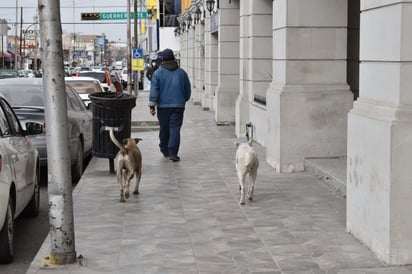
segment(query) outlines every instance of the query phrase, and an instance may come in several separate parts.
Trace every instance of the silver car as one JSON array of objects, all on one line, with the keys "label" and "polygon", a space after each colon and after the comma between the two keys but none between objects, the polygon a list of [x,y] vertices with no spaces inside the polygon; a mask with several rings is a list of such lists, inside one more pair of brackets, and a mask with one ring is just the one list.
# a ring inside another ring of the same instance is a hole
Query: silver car
[{"label": "silver car", "polygon": [[27,136],[31,134],[38,134],[42,132],[42,125],[38,123],[29,122],[25,125],[26,129],[24,131],[17,117],[12,108],[7,102],[4,97],[0,96],[0,263],[8,263],[12,261],[14,257],[14,219],[22,213],[34,217],[38,215],[39,211],[39,179],[40,175],[39,158],[39,153],[31,143]]},{"label": "silver car", "polygon": [[[72,179],[75,183],[79,180],[83,172],[83,162],[86,156],[91,155],[92,147],[92,113],[86,107],[82,100],[74,89],[70,85],[66,84],[67,106],[68,115],[69,147],[71,156],[72,170]],[[15,79],[4,79],[0,80],[0,92],[10,103],[23,125],[27,121],[35,121],[44,124],[44,129],[47,130],[47,125],[45,125],[45,118],[43,98],[43,84],[41,78],[17,78]],[[38,150],[40,155],[40,163],[42,167],[47,167],[47,156],[46,135],[44,131],[42,134],[30,136],[30,140]]]}]

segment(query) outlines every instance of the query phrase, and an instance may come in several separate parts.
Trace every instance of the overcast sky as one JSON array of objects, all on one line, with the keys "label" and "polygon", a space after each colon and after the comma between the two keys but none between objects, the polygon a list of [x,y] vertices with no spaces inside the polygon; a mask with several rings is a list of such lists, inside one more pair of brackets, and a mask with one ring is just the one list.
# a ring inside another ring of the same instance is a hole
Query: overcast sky
[{"label": "overcast sky", "polygon": [[[81,13],[90,12],[127,12],[127,0],[60,0],[62,28],[64,32],[75,33],[82,35],[100,35],[105,32],[108,41],[118,41],[125,42],[127,38],[127,24],[126,20],[108,21],[81,21],[80,18]],[[9,35],[14,35],[14,24],[16,20],[16,5],[17,3],[18,21],[18,33],[20,33],[21,7],[23,8],[23,29],[26,29],[30,24],[34,23],[34,18],[36,15],[37,0],[0,0],[0,19],[6,19],[12,28],[9,32]],[[131,9],[133,12],[133,5]]]}]

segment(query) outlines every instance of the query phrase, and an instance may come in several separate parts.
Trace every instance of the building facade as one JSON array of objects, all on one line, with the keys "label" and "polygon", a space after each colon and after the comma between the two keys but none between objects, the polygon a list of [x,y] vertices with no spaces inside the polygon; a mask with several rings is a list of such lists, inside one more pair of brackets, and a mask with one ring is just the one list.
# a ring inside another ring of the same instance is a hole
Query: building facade
[{"label": "building facade", "polygon": [[181,66],[187,71],[191,79],[193,91],[193,102],[214,113],[216,124],[234,123],[237,137],[242,137],[251,128],[254,140],[266,149],[266,161],[280,173],[304,171],[306,158],[347,157],[347,231],[364,243],[385,263],[395,265],[412,263],[412,220],[408,218],[412,205],[412,175],[409,171],[412,152],[412,94],[409,89],[412,84],[410,74],[412,55],[412,33],[408,27],[412,21],[412,2],[404,0],[309,0],[192,0],[189,5],[183,5],[176,34],[180,37]]}]

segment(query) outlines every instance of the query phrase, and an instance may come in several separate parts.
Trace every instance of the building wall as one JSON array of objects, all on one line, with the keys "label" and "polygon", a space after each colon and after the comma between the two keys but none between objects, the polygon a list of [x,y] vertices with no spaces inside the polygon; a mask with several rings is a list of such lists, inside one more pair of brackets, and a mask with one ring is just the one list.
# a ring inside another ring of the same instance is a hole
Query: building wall
[{"label": "building wall", "polygon": [[370,1],[362,0],[361,4],[360,47],[360,68],[359,97],[349,115],[348,131],[347,204],[347,230],[368,246],[382,260],[388,264],[412,264],[412,221],[410,217],[412,189],[410,167],[412,163],[412,96],[410,90],[412,83],[411,73],[412,69],[412,50],[410,46],[412,39],[410,28],[412,21],[412,3],[408,1]]},{"label": "building wall", "polygon": [[[326,157],[347,156],[347,230],[371,249],[385,264],[412,264],[412,222],[409,217],[412,188],[410,171],[412,150],[412,103],[411,86],[412,56],[410,24],[412,19],[412,2],[405,0],[292,0],[230,0],[221,2],[216,14],[205,18],[204,44],[205,48],[205,91],[201,91],[202,95],[210,95],[211,100],[202,101],[202,105],[212,102],[216,123],[236,121],[236,136],[243,137],[246,130],[245,123],[252,121],[255,140],[266,148],[266,161],[280,172],[297,172],[305,170],[304,159],[310,157]],[[181,44],[189,45],[188,39],[197,39],[194,35],[185,34],[180,37]],[[264,103],[255,100],[257,94],[262,95]],[[271,77],[266,77],[267,67],[271,67]],[[207,19],[217,15],[219,21]],[[196,70],[201,65],[194,64]],[[270,33],[266,28],[270,24]],[[194,43],[195,51],[198,44]]]},{"label": "building wall", "polygon": [[266,130],[267,126],[266,109],[266,93],[272,80],[272,0],[248,0],[246,1],[241,1],[240,18],[240,89],[236,104],[236,136],[244,136],[246,132],[246,124],[251,125],[253,134],[253,139],[265,146],[267,134]]}]

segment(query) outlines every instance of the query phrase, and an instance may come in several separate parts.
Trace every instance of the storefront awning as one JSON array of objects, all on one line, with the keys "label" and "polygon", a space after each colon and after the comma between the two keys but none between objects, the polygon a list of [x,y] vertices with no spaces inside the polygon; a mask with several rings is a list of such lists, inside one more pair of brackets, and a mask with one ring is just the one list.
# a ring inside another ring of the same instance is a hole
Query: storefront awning
[{"label": "storefront awning", "polygon": [[0,49],[0,58],[5,57],[6,58],[7,57],[11,57],[11,54],[7,53],[9,52],[4,52],[3,50],[3,53]]},{"label": "storefront awning", "polygon": [[[7,50],[7,53],[11,55],[9,56],[13,59],[15,59],[16,58],[16,54],[12,51],[11,50]],[[21,59],[20,55],[18,55],[17,53],[17,60],[20,61]]]}]

